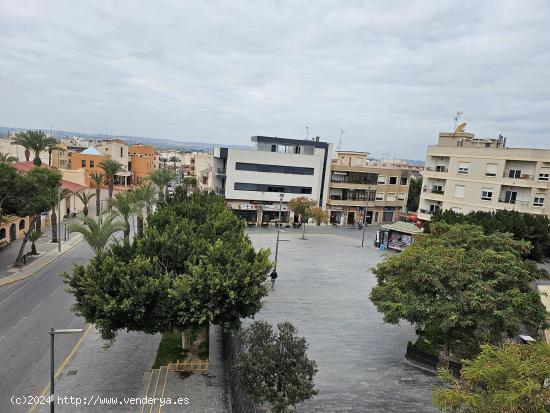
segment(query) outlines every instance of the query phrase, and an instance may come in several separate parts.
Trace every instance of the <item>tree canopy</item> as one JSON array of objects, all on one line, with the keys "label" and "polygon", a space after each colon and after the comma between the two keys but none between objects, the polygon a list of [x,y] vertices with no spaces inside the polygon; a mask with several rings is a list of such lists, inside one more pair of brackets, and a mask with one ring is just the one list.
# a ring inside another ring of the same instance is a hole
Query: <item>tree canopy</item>
[{"label": "tree canopy", "polygon": [[142,237],[135,239],[132,245],[112,247],[108,252],[96,256],[86,266],[76,265],[71,274],[64,274],[65,281],[76,298],[75,311],[89,322],[95,322],[103,338],[113,339],[119,329],[138,330],[152,333],[212,324],[218,324],[227,329],[237,328],[240,324],[240,319],[252,316],[260,309],[261,299],[267,295],[266,277],[271,265],[269,261],[269,250],[255,251],[250,240],[245,233],[243,224],[226,208],[223,197],[203,192],[188,195],[180,190],[166,203],[160,204],[158,209],[150,216]]},{"label": "tree canopy", "polygon": [[536,268],[535,262],[522,260],[522,254],[529,252],[529,242],[514,240],[510,234],[496,233],[485,235],[482,228],[470,225],[450,225],[443,223],[433,223],[431,234],[425,234],[400,254],[389,256],[373,269],[379,284],[372,289],[370,299],[383,314],[386,322],[396,324],[403,319],[415,325],[420,334],[427,331],[445,338],[447,343],[456,338],[466,338],[478,344],[484,342],[495,343],[501,341],[501,332],[513,337],[523,325],[535,335],[545,324],[547,313],[540,300],[539,294],[530,284],[533,280],[547,277],[545,272]]},{"label": "tree canopy", "polygon": [[271,325],[263,321],[256,321],[241,334],[242,343],[246,346],[248,351],[238,354],[235,366],[239,379],[249,395],[258,403],[270,403],[273,413],[282,413],[317,394],[314,384],[314,377],[318,370],[315,361],[308,359],[307,354],[307,343],[305,339],[296,335],[297,329],[289,322],[277,324],[278,333],[274,331]]},{"label": "tree canopy", "polygon": [[[530,242],[532,247],[526,254],[529,259],[540,260],[544,257],[550,256],[550,219],[545,215],[539,215],[523,213],[516,211],[498,210],[493,212],[477,211],[466,214],[462,214],[449,210],[435,212],[432,216],[431,222],[438,222],[443,221],[449,224],[471,224],[481,226],[486,234],[490,234],[496,232],[508,232],[513,234],[514,239],[519,240],[525,240]],[[427,230],[429,233],[431,224],[428,224]]]},{"label": "tree canopy", "polygon": [[440,377],[446,385],[435,389],[433,396],[434,405],[444,411],[455,413],[544,413],[550,411],[550,387],[546,384],[550,377],[550,346],[540,342],[528,345],[523,345],[509,342],[499,346],[483,345],[481,352],[473,361],[465,361],[460,378],[456,378],[446,370],[440,370]]}]

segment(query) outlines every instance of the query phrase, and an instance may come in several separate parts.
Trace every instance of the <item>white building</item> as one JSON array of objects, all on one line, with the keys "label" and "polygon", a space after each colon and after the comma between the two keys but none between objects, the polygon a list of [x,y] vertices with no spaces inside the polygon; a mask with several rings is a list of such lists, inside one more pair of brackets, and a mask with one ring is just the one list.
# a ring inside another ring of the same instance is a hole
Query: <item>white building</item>
[{"label": "white building", "polygon": [[259,223],[268,222],[278,217],[280,194],[283,194],[283,220],[287,221],[291,218],[287,205],[290,199],[302,196],[312,199],[321,207],[325,209],[328,196],[328,186],[330,178],[330,165],[332,156],[332,144],[315,140],[300,140],[261,136],[253,136],[254,149],[239,149],[218,147],[214,148],[213,171],[213,187],[219,193],[224,194],[228,202],[228,206],[248,221]]}]

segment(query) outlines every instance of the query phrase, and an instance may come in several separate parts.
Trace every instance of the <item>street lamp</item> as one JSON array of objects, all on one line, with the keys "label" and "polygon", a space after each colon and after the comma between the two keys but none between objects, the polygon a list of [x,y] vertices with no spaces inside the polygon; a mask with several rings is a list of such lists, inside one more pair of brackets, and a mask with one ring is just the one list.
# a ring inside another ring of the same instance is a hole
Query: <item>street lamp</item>
[{"label": "street lamp", "polygon": [[278,251],[279,244],[280,230],[281,221],[282,207],[282,203],[284,196],[283,192],[280,195],[280,200],[278,217],[277,228],[277,236],[275,254],[275,258],[274,267],[273,271],[275,272],[277,267]]},{"label": "street lamp", "polygon": [[50,349],[51,359],[50,382],[50,412],[54,413],[54,397],[53,399],[54,391],[55,373],[54,350],[54,338],[56,334],[75,334],[82,333],[83,329],[60,329],[56,330],[53,328],[49,329],[51,347]]},{"label": "street lamp", "polygon": [[361,247],[364,247],[365,234],[366,230],[367,222],[367,217],[368,207],[369,195],[370,195],[368,191],[366,191],[366,202],[364,214],[363,225],[362,242]]}]

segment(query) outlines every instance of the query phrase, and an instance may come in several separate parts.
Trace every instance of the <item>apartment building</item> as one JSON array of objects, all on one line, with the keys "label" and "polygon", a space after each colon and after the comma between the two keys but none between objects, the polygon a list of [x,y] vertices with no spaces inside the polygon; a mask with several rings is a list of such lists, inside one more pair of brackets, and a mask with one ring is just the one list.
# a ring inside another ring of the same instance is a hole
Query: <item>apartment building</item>
[{"label": "apartment building", "polygon": [[368,152],[338,151],[332,161],[329,190],[328,208],[330,212],[330,222],[339,225],[353,225],[364,222],[371,223],[386,223],[398,220],[401,213],[405,213],[411,176],[416,172],[416,168],[400,163],[388,163],[368,160]]},{"label": "apartment building", "polygon": [[212,167],[214,189],[225,196],[228,202],[228,206],[244,219],[260,224],[277,219],[281,194],[283,198],[282,214],[283,220],[287,222],[293,218],[287,206],[290,199],[302,196],[312,199],[320,206],[324,208],[328,197],[328,185],[330,177],[330,164],[332,149],[332,144],[316,140],[301,140],[262,136],[253,136],[251,139],[255,146],[250,149],[242,149],[215,147]]},{"label": "apartment building", "polygon": [[159,158],[160,156],[153,146],[141,144],[129,146],[129,157],[128,170],[131,174],[133,184],[139,184],[146,178],[147,178],[152,171],[159,168]]},{"label": "apartment building", "polygon": [[472,211],[493,211],[503,209],[535,214],[549,214],[548,192],[550,181],[550,150],[506,147],[506,138],[488,139],[475,138],[474,134],[457,131],[453,133],[440,133],[438,144],[429,146],[427,152],[422,190],[418,215],[419,219],[429,220],[434,211],[450,209],[460,213],[468,213]]}]

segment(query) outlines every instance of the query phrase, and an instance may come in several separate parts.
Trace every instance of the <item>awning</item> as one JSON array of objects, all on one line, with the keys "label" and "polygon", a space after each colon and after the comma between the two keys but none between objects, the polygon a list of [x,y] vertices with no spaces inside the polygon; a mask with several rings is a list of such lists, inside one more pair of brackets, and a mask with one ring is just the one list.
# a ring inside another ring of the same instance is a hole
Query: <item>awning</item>
[{"label": "awning", "polygon": [[415,224],[410,223],[401,221],[397,221],[397,222],[391,224],[381,225],[382,228],[386,230],[399,232],[402,233],[407,234],[414,235],[418,234],[422,232]]}]

